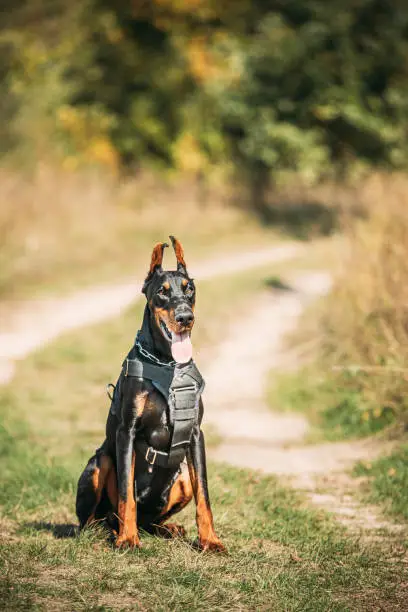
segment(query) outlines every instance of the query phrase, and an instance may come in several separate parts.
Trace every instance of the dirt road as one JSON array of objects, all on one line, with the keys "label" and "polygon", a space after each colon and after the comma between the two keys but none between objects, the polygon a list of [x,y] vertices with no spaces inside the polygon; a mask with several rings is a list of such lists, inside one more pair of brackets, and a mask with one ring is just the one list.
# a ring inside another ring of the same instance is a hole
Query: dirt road
[{"label": "dirt road", "polygon": [[[118,284],[101,285],[89,288],[61,298],[35,300],[14,304],[12,317],[3,318],[0,322],[0,384],[5,383],[13,377],[13,362],[26,356],[31,352],[54,339],[64,332],[100,322],[118,315],[131,304],[141,298],[142,279],[130,279]],[[252,269],[268,263],[275,263],[287,260],[300,255],[304,249],[302,245],[286,243],[265,249],[246,251],[193,264],[188,268],[192,276],[201,280]]]}]

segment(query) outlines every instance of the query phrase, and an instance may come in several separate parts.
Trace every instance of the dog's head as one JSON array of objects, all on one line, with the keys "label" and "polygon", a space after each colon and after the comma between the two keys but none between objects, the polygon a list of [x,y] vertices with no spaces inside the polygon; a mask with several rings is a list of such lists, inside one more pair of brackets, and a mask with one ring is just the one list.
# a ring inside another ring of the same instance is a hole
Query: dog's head
[{"label": "dog's head", "polygon": [[171,351],[177,361],[188,360],[191,356],[191,347],[190,336],[194,321],[194,309],[196,293],[194,282],[188,275],[182,245],[174,236],[170,236],[177,260],[177,271],[164,271],[162,265],[164,249],[169,245],[165,243],[158,243],[153,250],[150,267],[142,290],[146,297],[153,321],[171,347]]}]

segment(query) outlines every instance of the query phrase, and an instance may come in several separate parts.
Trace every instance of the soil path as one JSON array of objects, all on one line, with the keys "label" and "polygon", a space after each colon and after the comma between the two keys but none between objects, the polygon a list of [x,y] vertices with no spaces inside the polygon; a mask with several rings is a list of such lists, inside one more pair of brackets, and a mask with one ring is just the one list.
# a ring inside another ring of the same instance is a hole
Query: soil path
[{"label": "soil path", "polygon": [[233,323],[223,343],[219,346],[206,367],[205,422],[211,424],[222,440],[221,444],[209,450],[212,459],[229,463],[238,467],[257,469],[267,473],[284,475],[295,488],[303,490],[312,503],[334,514],[338,520],[355,532],[365,532],[371,539],[384,530],[389,534],[401,531],[404,527],[389,523],[381,517],[376,507],[361,504],[357,499],[358,481],[347,476],[346,472],[358,460],[370,460],[387,450],[384,445],[372,440],[361,440],[313,445],[303,444],[309,422],[301,415],[270,411],[265,405],[266,377],[269,371],[284,360],[283,341],[286,334],[295,329],[300,315],[311,301],[327,293],[332,282],[328,273],[313,273],[301,274],[291,281],[289,290],[265,293],[261,300],[257,299],[253,310],[242,319]]},{"label": "soil path", "polygon": [[[69,296],[59,298],[35,300],[13,304],[13,317],[4,317],[0,322],[0,384],[4,384],[12,378],[14,370],[13,362],[24,357],[37,348],[51,341],[64,332],[99,322],[117,316],[125,309],[141,297],[142,279],[130,279],[118,284],[102,285],[79,291]],[[306,249],[302,244],[286,243],[264,249],[253,250],[216,258],[189,266],[189,271],[200,280],[252,269],[268,263],[277,263],[300,255]]]}]

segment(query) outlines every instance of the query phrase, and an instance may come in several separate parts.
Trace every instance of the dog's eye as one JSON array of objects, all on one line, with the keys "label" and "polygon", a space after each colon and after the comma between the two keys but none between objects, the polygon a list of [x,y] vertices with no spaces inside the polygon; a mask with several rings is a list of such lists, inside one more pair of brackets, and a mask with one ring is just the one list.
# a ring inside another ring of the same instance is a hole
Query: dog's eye
[{"label": "dog's eye", "polygon": [[157,292],[158,295],[160,296],[164,296],[166,294],[166,290],[164,286],[162,286]]},{"label": "dog's eye", "polygon": [[185,294],[187,297],[191,297],[194,293],[194,286],[190,283],[186,286],[185,290]]}]

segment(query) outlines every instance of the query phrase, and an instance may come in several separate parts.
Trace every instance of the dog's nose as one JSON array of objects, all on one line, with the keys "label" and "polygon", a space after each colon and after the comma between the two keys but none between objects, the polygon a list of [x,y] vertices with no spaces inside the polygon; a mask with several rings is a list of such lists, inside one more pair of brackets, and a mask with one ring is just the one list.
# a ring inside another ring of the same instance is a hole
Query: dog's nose
[{"label": "dog's nose", "polygon": [[187,326],[191,324],[192,323],[194,319],[194,315],[192,311],[182,311],[184,312],[176,313],[175,318],[176,322],[183,326]]}]

